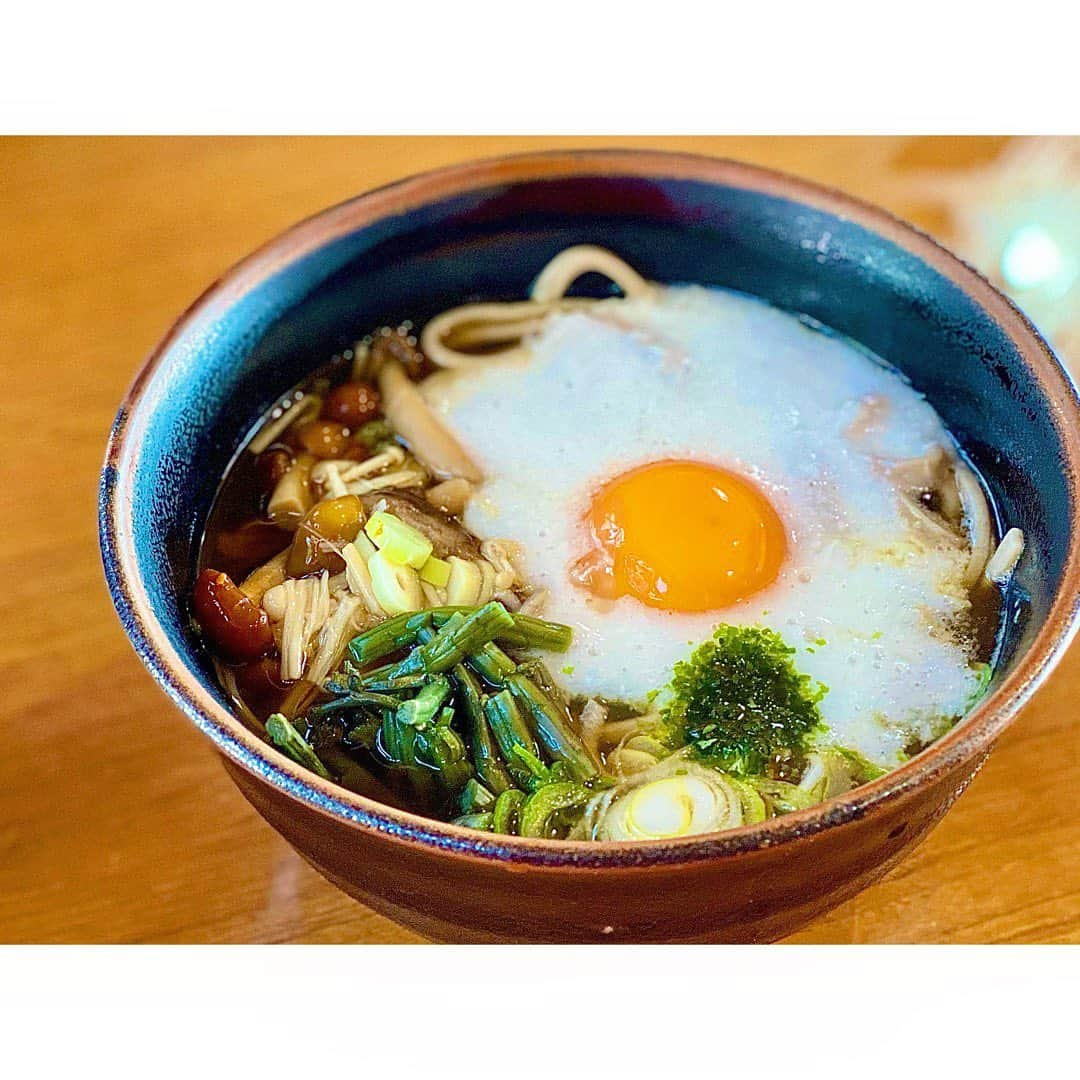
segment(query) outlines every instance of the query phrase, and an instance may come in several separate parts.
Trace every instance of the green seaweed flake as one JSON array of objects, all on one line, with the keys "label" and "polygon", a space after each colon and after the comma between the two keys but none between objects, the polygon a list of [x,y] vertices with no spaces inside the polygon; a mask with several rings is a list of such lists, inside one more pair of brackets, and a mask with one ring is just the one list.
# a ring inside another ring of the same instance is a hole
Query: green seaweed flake
[{"label": "green seaweed flake", "polygon": [[718,626],[712,639],[699,646],[688,660],[677,664],[665,696],[669,700],[661,712],[666,741],[673,746],[689,746],[697,756],[735,775],[759,775],[770,762],[802,756],[810,735],[823,727],[818,705],[828,689],[795,669],[792,659],[796,652],[775,632],[766,628],[725,625]]}]

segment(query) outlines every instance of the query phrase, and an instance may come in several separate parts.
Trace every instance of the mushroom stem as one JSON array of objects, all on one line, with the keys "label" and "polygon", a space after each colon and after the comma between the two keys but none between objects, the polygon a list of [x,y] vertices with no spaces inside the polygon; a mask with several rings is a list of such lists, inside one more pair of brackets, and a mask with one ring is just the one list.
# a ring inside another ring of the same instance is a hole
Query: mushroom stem
[{"label": "mushroom stem", "polygon": [[435,415],[397,360],[390,360],[383,365],[378,377],[385,415],[412,452],[440,480],[459,476],[476,484],[483,478],[480,470],[457,439]]}]

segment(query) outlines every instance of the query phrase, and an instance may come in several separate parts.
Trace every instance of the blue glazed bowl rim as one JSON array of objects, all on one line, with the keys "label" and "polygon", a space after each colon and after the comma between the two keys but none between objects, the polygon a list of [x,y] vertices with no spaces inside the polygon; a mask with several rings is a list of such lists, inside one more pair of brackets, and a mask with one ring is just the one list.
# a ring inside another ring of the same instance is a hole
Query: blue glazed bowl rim
[{"label": "blue glazed bowl rim", "polygon": [[529,153],[473,161],[411,176],[339,203],[294,225],[236,264],[189,306],[150,355],[128,390],[111,430],[100,487],[99,536],[107,582],[115,607],[138,655],[167,695],[226,757],[267,784],[317,812],[405,844],[419,844],[472,858],[559,867],[645,866],[717,859],[788,843],[862,817],[918,787],[929,785],[965,762],[985,758],[997,738],[1054,668],[1080,626],[1080,544],[1074,539],[1046,620],[1015,668],[961,723],[922,753],[884,777],[810,809],[721,833],[659,842],[610,843],[537,840],[480,833],[385,806],[311,774],[257,737],[208,693],[173,648],[148,599],[138,567],[130,511],[130,481],[149,413],[145,389],[182,340],[284,267],[360,227],[457,195],[496,187],[580,176],[691,180],[770,195],[851,220],[904,248],[962,289],[1004,330],[1036,377],[1063,446],[1073,538],[1079,535],[1077,508],[1080,470],[1080,401],[1068,375],[1028,319],[984,277],[924,233],[881,208],[801,178],[731,160],[657,150],[605,149]]}]

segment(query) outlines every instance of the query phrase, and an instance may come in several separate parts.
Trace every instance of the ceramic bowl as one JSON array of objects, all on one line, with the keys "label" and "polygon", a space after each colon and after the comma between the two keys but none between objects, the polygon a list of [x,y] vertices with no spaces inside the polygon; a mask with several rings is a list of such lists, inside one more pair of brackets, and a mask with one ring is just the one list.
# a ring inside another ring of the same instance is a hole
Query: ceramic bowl
[{"label": "ceramic bowl", "polygon": [[[1080,413],[1074,387],[1032,325],[985,280],[926,236],[876,208],[797,179],[728,161],[629,150],[539,154],[471,163],[405,180],[329,209],[286,232],[232,269],[182,316],[139,373],[112,430],[101,486],[100,531],[106,575],[120,618],[137,652],[170,698],[212,741],[245,797],[318,871],[356,899],[433,939],[478,941],[767,941],[786,935],[878,879],[927,835],[974,776],[998,737],[1051,669],[1076,628],[1080,571],[1077,532]],[[893,362],[931,402],[985,477],[1006,520],[1024,529],[1029,544],[1007,598],[1008,633],[991,692],[962,724],[894,773],[816,808],[725,833],[657,843],[598,844],[527,840],[482,834],[389,808],[308,774],[244,728],[231,714],[189,625],[186,604],[200,535],[220,477],[263,411],[312,367],[378,324],[425,317],[470,298],[519,298],[543,263],[565,246],[584,241],[611,247],[650,279],[734,287],[819,320]]]}]

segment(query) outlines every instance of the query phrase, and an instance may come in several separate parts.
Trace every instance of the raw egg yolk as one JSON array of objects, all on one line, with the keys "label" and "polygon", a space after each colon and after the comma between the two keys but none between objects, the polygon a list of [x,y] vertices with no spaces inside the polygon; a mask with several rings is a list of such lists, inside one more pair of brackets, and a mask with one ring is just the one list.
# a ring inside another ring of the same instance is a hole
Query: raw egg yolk
[{"label": "raw egg yolk", "polygon": [[786,553],[786,534],[781,518],[761,490],[748,480],[723,468],[689,460],[665,460],[636,467],[608,481],[595,493],[585,519],[593,541],[593,549],[572,568],[572,578],[601,598],[631,596],[651,607],[682,612],[700,612],[726,607],[768,586],[775,580]]}]

